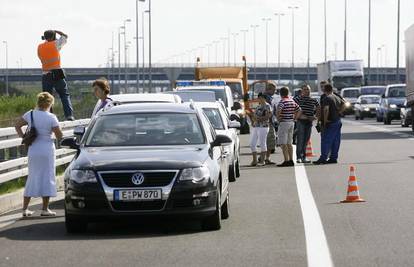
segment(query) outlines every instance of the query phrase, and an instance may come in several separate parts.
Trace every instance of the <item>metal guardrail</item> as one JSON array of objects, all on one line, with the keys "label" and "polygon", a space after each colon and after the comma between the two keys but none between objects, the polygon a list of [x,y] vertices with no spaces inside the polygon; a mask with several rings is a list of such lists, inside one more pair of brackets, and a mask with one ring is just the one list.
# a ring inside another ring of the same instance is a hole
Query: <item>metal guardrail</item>
[{"label": "metal guardrail", "polygon": [[[28,158],[25,149],[21,144],[21,140],[12,126],[7,128],[0,128],[0,184],[20,178],[28,175]],[[83,120],[61,122],[60,124],[64,137],[73,136],[73,129],[78,126],[85,126],[89,123],[90,119],[81,119]],[[56,151],[56,166],[60,166],[70,162],[72,159],[75,151],[70,149],[58,148]],[[7,154],[13,154],[13,157],[6,157]]]}]

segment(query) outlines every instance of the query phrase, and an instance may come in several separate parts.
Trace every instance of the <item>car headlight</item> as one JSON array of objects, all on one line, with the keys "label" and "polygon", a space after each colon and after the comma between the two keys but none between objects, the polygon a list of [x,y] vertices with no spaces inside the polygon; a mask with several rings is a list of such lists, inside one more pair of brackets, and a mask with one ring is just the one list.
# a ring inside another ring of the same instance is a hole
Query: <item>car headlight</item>
[{"label": "car headlight", "polygon": [[388,106],[392,109],[396,109],[397,107],[397,105],[395,104],[391,104]]},{"label": "car headlight", "polygon": [[71,180],[77,183],[96,183],[97,181],[96,176],[94,172],[90,170],[72,170],[70,173],[70,180]]},{"label": "car headlight", "polygon": [[346,102],[345,105],[347,108],[351,107],[351,103],[350,102]]},{"label": "car headlight", "polygon": [[196,168],[191,168],[185,169],[183,170],[179,179],[181,181],[192,181],[196,183],[202,182],[204,180],[209,178],[210,176],[210,172],[208,168],[204,166]]},{"label": "car headlight", "polygon": [[368,108],[364,108],[364,111],[370,111],[370,109]]}]

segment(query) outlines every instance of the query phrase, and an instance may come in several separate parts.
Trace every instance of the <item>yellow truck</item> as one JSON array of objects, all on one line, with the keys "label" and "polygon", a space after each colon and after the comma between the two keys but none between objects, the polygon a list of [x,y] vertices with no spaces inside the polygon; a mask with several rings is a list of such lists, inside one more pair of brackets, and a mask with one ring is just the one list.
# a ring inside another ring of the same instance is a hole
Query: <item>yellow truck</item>
[{"label": "yellow truck", "polygon": [[199,57],[197,60],[197,65],[195,69],[195,81],[205,81],[220,80],[225,82],[227,86],[231,88],[234,101],[236,103],[234,110],[239,116],[241,125],[240,132],[242,134],[249,134],[249,126],[245,115],[245,111],[244,107],[248,107],[248,103],[244,102],[244,96],[249,92],[248,83],[248,71],[245,57],[243,57],[244,66],[240,67],[201,67]]}]

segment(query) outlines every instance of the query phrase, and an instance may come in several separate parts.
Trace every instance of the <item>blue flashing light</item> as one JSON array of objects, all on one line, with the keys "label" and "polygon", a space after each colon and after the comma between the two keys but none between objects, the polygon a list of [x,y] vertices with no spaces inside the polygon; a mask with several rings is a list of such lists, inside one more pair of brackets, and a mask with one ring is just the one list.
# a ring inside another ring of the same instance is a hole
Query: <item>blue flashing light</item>
[{"label": "blue flashing light", "polygon": [[210,85],[219,86],[224,86],[226,85],[225,81],[219,80],[217,81],[210,81],[209,83]]},{"label": "blue flashing light", "polygon": [[178,81],[180,82],[176,82],[176,86],[178,87],[182,87],[191,86],[193,85],[193,82],[191,81]]}]

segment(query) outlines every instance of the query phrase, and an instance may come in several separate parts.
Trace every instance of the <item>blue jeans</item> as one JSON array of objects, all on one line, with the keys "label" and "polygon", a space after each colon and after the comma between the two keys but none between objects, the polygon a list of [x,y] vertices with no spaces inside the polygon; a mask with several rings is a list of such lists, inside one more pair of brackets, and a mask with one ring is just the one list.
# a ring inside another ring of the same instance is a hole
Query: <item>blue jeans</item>
[{"label": "blue jeans", "polygon": [[296,124],[297,126],[297,142],[296,151],[297,159],[302,159],[302,160],[306,159],[306,147],[309,140],[311,136],[312,128],[312,123],[311,121],[303,120],[298,120]]},{"label": "blue jeans", "polygon": [[42,78],[42,88],[44,92],[47,92],[53,95],[53,90],[54,90],[58,93],[61,100],[65,117],[66,118],[72,117],[73,115],[73,109],[72,104],[70,99],[70,95],[68,91],[67,83],[66,83],[65,79],[61,79],[56,81],[52,79],[51,75],[43,75]]},{"label": "blue jeans", "polygon": [[337,121],[329,123],[322,132],[321,135],[321,155],[320,160],[325,161],[328,159],[328,155],[330,160],[337,160],[341,141],[341,132],[342,124],[341,120],[337,120]]}]

